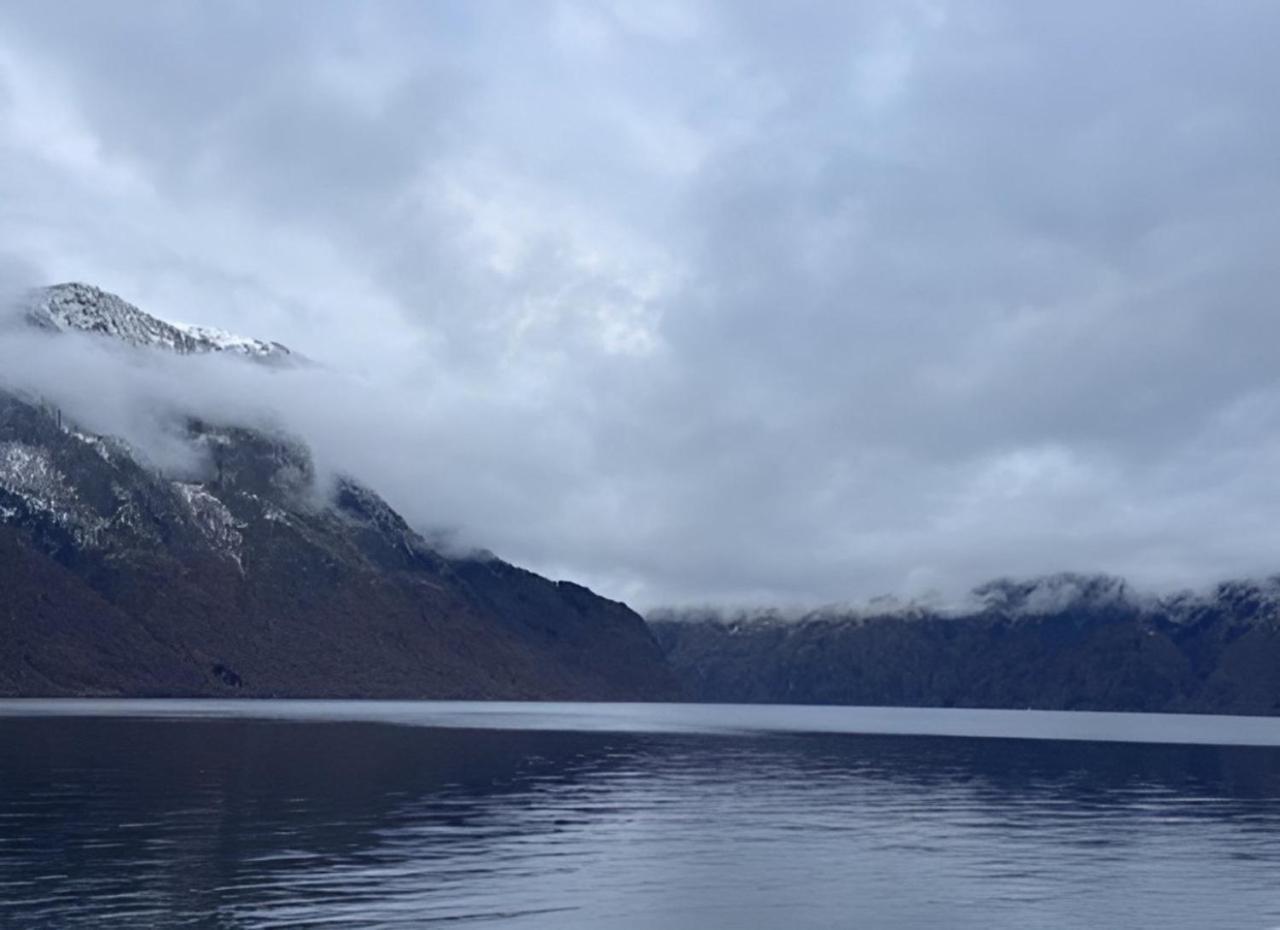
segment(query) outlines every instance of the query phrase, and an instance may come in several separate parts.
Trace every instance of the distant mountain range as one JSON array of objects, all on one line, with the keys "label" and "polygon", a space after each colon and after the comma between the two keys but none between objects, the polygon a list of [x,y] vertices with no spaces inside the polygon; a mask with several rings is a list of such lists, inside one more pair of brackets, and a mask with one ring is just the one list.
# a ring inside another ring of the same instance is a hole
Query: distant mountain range
[{"label": "distant mountain range", "polygon": [[[449,554],[435,549],[372,490],[349,476],[322,486],[307,448],[288,436],[178,411],[173,426],[201,465],[191,474],[162,474],[122,441],[91,432],[37,396],[0,390],[0,690],[0,695],[324,696],[433,698],[662,699],[676,695],[676,686],[647,627],[636,613],[570,582],[552,582],[485,553]],[[296,365],[300,358],[283,345],[160,320],[109,293],[81,283],[39,290],[22,307],[25,324],[51,333],[87,332],[143,352],[222,353],[276,366]]]},{"label": "distant mountain range", "polygon": [[921,605],[861,609],[831,608],[809,612],[690,610],[655,611],[647,618],[688,697],[700,701],[1188,712],[1280,715],[1280,580],[1223,583],[1208,593],[1151,597],[1135,594],[1120,580],[1103,576],[1060,575],[1026,581],[998,581],[978,588],[970,605],[948,611]]}]

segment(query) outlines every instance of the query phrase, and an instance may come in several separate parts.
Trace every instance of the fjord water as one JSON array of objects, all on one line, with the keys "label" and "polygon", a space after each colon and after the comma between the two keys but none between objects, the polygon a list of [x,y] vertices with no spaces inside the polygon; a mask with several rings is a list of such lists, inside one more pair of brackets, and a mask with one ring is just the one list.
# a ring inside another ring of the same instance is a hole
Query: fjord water
[{"label": "fjord water", "polygon": [[25,702],[0,703],[0,927],[412,927],[441,925],[524,928],[1088,928],[1105,927],[1272,928],[1280,921],[1280,721],[960,711],[621,705],[527,705],[331,702]]}]

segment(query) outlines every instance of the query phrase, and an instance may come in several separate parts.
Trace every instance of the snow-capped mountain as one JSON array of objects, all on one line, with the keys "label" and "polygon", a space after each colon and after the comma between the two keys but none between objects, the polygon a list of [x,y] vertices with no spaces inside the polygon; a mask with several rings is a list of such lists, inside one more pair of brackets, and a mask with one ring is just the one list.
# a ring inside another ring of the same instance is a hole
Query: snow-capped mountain
[{"label": "snow-capped mountain", "polygon": [[283,344],[239,336],[212,328],[165,321],[145,312],[117,296],[90,285],[71,282],[43,288],[30,295],[26,311],[26,321],[40,328],[57,331],[78,331],[105,335],[134,346],[159,348],[182,354],[228,352],[271,363],[293,363],[301,359]]},{"label": "snow-capped mountain", "polygon": [[[678,693],[652,636],[637,613],[575,585],[543,578],[483,552],[446,553],[411,528],[374,490],[345,475],[332,480],[319,474],[306,445],[280,431],[219,420],[216,411],[164,408],[169,442],[186,447],[181,466],[161,469],[123,441],[99,434],[41,396],[0,384],[0,666],[0,695],[216,695],[650,700]],[[68,332],[88,332],[135,346],[184,355],[228,353],[272,364],[299,359],[280,345],[162,321],[95,287],[70,283],[39,291],[26,308],[26,322],[49,331],[50,346]]]}]

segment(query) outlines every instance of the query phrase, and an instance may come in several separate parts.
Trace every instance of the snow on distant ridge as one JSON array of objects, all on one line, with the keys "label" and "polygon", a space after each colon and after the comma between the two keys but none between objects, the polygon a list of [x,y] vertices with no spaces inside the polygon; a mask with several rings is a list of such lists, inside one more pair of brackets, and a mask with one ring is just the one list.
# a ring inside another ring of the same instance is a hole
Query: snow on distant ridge
[{"label": "snow on distant ridge", "polygon": [[1280,575],[1220,582],[1204,589],[1164,593],[1136,590],[1120,577],[1103,574],[1082,574],[1066,572],[1021,579],[1001,578],[978,586],[966,596],[950,603],[932,599],[910,600],[880,597],[863,604],[833,604],[821,607],[714,606],[660,607],[649,610],[645,619],[655,623],[709,623],[729,627],[731,632],[756,627],[817,622],[849,623],[888,619],[951,619],[988,615],[1016,619],[1048,618],[1074,612],[1130,614],[1185,625],[1227,608],[1236,615],[1280,618]]},{"label": "snow on distant ridge", "polygon": [[280,343],[243,337],[212,328],[164,321],[145,312],[115,295],[83,283],[65,283],[41,289],[31,294],[25,316],[29,323],[43,329],[62,332],[71,330],[104,335],[134,346],[161,348],[181,354],[196,354],[226,352],[272,363],[292,363],[301,359]]}]

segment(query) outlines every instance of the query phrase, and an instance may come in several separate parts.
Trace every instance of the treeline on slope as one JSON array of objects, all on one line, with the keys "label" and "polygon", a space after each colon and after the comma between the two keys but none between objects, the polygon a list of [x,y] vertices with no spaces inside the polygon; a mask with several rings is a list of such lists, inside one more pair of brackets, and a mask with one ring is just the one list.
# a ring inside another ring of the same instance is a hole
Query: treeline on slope
[{"label": "treeline on slope", "polygon": [[1280,715],[1280,580],[1223,583],[1207,594],[1148,598],[1134,595],[1116,578],[1062,575],[1025,582],[998,581],[978,589],[971,607],[955,612],[920,607],[886,610],[827,609],[794,615],[776,611],[658,610],[647,618],[672,668],[691,700],[729,702],[1173,712]]}]

